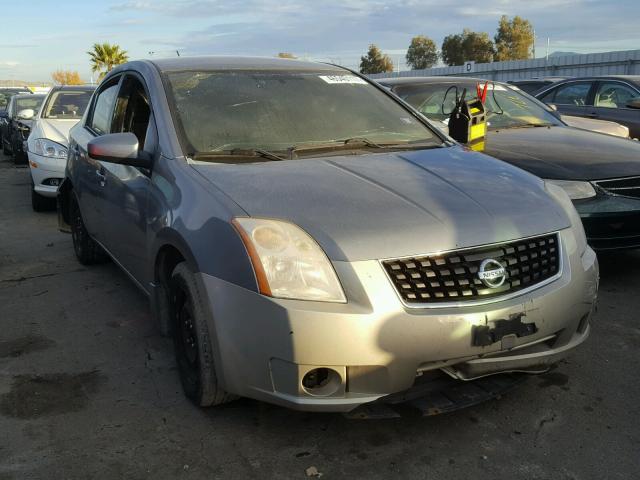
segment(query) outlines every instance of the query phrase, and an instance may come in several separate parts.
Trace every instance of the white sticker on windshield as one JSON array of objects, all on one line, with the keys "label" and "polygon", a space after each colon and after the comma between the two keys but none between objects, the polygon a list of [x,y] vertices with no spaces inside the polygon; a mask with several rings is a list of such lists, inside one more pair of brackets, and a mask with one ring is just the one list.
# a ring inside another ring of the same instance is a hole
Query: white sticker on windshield
[{"label": "white sticker on windshield", "polygon": [[361,78],[354,75],[320,75],[319,77],[327,83],[332,84],[367,84],[367,81]]}]

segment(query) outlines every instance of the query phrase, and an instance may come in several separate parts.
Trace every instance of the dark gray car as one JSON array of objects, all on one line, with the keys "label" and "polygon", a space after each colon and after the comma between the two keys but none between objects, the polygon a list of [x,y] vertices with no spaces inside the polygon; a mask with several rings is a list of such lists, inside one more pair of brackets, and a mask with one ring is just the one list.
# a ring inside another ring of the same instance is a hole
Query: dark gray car
[{"label": "dark gray car", "polygon": [[109,255],[148,297],[163,332],[173,335],[177,361],[185,393],[199,405],[214,405],[240,395],[307,410],[345,411],[412,387],[418,378],[442,377],[467,380],[508,372],[543,373],[588,338],[598,282],[597,260],[586,240],[579,217],[563,190],[519,169],[452,143],[408,106],[376,84],[340,67],[284,59],[190,58],[127,63],[110,72],[98,87],[81,122],[71,130],[66,176],[58,194],[61,229],[71,231],[77,259],[88,265]]},{"label": "dark gray car", "polygon": [[541,90],[534,95],[544,103],[556,105],[557,109],[563,114],[617,122],[629,128],[631,138],[640,138],[640,76],[615,76],[587,77],[571,79],[558,82],[547,88]]}]

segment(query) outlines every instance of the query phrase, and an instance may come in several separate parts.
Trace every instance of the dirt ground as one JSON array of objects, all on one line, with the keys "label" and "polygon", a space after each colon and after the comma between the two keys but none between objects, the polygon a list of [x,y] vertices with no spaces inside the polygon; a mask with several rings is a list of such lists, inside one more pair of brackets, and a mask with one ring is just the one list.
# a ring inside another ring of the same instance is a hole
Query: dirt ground
[{"label": "dirt ground", "polygon": [[640,357],[640,252],[601,256],[602,281],[599,307],[590,340],[552,372],[532,379],[503,397],[475,407],[436,417],[387,420],[349,420],[341,415],[300,413],[243,398],[222,408],[202,410],[191,405],[183,396],[174,362],[171,341],[157,334],[145,299],[113,263],[87,268],[75,261],[70,236],[57,232],[55,212],[33,213],[30,205],[28,169],[15,167],[0,154],[0,479],[145,479],[308,478],[307,468],[314,467],[324,478],[519,479],[631,479],[640,477],[640,375],[637,370]]}]

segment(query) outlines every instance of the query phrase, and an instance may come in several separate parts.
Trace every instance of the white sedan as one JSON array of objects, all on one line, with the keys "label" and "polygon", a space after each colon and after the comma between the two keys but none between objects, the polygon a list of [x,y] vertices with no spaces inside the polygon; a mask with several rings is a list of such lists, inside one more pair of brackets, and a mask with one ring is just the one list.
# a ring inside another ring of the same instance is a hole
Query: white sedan
[{"label": "white sedan", "polygon": [[51,89],[39,112],[35,117],[27,143],[27,149],[32,182],[32,206],[35,211],[40,211],[53,206],[58,187],[64,176],[67,158],[68,136],[69,131],[82,117],[96,86],[56,86]]}]

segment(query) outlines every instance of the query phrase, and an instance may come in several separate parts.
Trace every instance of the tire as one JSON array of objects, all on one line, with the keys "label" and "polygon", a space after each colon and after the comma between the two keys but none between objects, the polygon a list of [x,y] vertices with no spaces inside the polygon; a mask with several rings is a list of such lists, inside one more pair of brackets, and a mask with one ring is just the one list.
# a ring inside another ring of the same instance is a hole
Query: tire
[{"label": "tire", "polygon": [[207,325],[204,301],[201,295],[194,275],[185,262],[178,264],[172,272],[170,284],[170,296],[172,327],[175,354],[182,385],[186,396],[194,403],[201,407],[208,407],[225,403],[237,398],[222,389],[218,384],[215,368],[211,339]]},{"label": "tire", "polygon": [[85,227],[76,198],[71,192],[70,215],[70,224],[75,254],[79,262],[84,265],[88,265],[102,263],[107,260],[107,256],[100,246],[90,237]]},{"label": "tire", "polygon": [[[6,140],[3,136],[2,143],[2,150],[5,155],[9,156],[11,155],[11,151],[8,147],[7,142],[7,138]],[[10,142],[10,139],[9,140]]]},{"label": "tire", "polygon": [[26,164],[26,154],[18,148],[18,143],[22,140],[18,139],[12,139],[12,146],[11,150],[13,155],[13,159],[14,165]]}]

